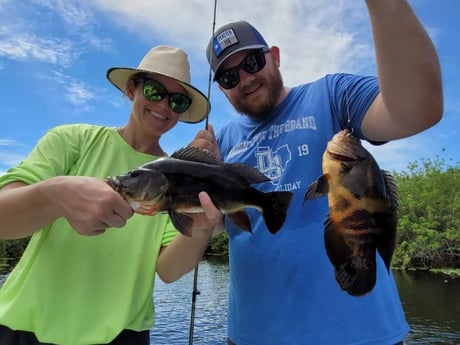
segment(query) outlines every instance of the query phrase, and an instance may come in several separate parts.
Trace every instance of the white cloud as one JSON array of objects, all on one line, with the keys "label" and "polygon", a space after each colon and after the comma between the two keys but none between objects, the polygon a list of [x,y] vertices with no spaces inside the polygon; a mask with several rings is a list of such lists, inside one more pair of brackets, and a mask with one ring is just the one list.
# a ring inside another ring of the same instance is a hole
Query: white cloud
[{"label": "white cloud", "polygon": [[36,60],[53,64],[59,64],[67,67],[73,58],[72,46],[71,42],[67,40],[49,39],[37,36],[33,34],[17,34],[3,30],[0,34],[0,56],[4,56],[14,60]]},{"label": "white cloud", "polygon": [[[299,0],[280,1],[276,0],[252,0],[249,7],[247,0],[217,2],[216,28],[231,21],[247,20],[259,29],[269,45],[278,45],[281,50],[281,67],[285,81],[289,85],[307,81],[325,74],[341,70],[355,71],[369,68],[368,58],[373,53],[369,40],[357,41],[357,30],[364,31],[362,25],[368,23],[363,3],[343,0],[339,1],[312,0],[307,2]],[[135,0],[128,2],[115,2],[108,0],[91,0],[92,4],[112,18],[114,23],[134,33],[146,41],[154,40],[177,44],[197,56],[200,64],[206,63],[205,56],[205,49],[212,31],[213,17],[213,1],[204,1],[156,0],[154,8],[149,0]],[[371,38],[367,30],[367,37]]]},{"label": "white cloud", "polygon": [[3,146],[12,146],[17,144],[16,141],[9,139],[4,139],[0,138],[0,147]]},{"label": "white cloud", "polygon": [[25,156],[25,154],[18,152],[24,149],[25,145],[14,140],[6,138],[0,138],[0,175],[4,173],[8,168],[17,165]]},{"label": "white cloud", "polygon": [[7,152],[1,152],[0,150],[0,166],[9,167],[16,166],[19,162],[25,158],[25,155]]},{"label": "white cloud", "polygon": [[77,107],[80,111],[87,110],[91,109],[91,102],[101,98],[97,95],[101,95],[106,91],[101,89],[96,89],[93,87],[82,81],[75,80],[75,78],[57,71],[53,71],[50,78],[56,82],[61,86],[62,93],[67,100],[73,105]]},{"label": "white cloud", "polygon": [[86,28],[94,24],[95,20],[93,12],[92,12],[86,8],[84,1],[55,0],[34,0],[30,2],[38,7],[42,6],[55,13],[71,28]]},{"label": "white cloud", "polygon": [[[159,42],[181,46],[188,51],[193,71],[201,76],[209,71],[205,56],[205,49],[211,34],[213,21],[213,2],[200,0],[189,1],[177,0],[156,0],[154,6],[150,0],[115,1],[103,0],[32,0],[27,6],[23,3],[10,2],[5,10],[0,9],[0,19],[8,19],[7,15],[14,7],[16,13],[22,14],[14,19],[10,18],[0,28],[0,55],[14,60],[35,61],[53,64],[63,69],[70,67],[87,51],[94,50],[112,51],[112,40],[98,30],[98,22],[110,21],[121,29],[131,32],[149,45]],[[343,0],[336,1],[312,0],[306,3],[300,0],[277,1],[273,0],[254,0],[247,7],[247,0],[238,0],[230,2],[217,2],[216,28],[230,21],[245,19],[254,24],[265,37],[269,45],[278,45],[281,51],[281,68],[286,85],[293,85],[317,78],[324,74],[339,71],[353,71],[365,68],[371,51],[365,41],[357,41],[357,29],[366,17],[364,11],[356,11],[357,7],[365,5]],[[76,81],[68,84],[69,99],[73,105],[85,104],[95,98],[90,87]]]},{"label": "white cloud", "polygon": [[98,21],[97,14],[83,1],[55,0],[34,0],[33,2],[38,8],[45,7],[62,22],[67,35],[71,36],[75,41],[76,45],[80,46],[82,50],[86,50],[90,48],[94,48],[98,50],[108,51],[112,50],[112,40],[109,38],[101,37],[101,34],[98,30]]},{"label": "white cloud", "polygon": [[[5,2],[4,6],[0,6],[0,51],[0,55],[9,59],[32,62],[36,61],[54,64],[64,68],[70,67],[75,60],[83,53],[91,49],[110,51],[112,47],[112,42],[110,38],[103,37],[97,30],[97,22],[94,12],[84,2],[55,0],[33,0],[26,3],[20,2]],[[11,17],[11,13],[19,14]]]}]

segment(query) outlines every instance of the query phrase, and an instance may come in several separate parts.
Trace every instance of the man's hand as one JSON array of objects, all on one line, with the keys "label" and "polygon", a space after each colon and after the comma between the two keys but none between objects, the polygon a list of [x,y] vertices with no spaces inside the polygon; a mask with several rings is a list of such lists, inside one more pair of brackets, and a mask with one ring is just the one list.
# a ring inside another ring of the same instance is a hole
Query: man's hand
[{"label": "man's hand", "polygon": [[196,136],[193,140],[188,146],[194,147],[205,150],[211,153],[215,158],[220,159],[220,153],[212,125],[209,124],[207,128],[199,131]]},{"label": "man's hand", "polygon": [[210,230],[215,234],[224,230],[223,215],[216,207],[209,196],[206,192],[201,192],[198,195],[202,207],[204,212],[202,213],[197,213],[193,215],[193,223],[194,235],[197,230],[206,230],[206,232]]}]

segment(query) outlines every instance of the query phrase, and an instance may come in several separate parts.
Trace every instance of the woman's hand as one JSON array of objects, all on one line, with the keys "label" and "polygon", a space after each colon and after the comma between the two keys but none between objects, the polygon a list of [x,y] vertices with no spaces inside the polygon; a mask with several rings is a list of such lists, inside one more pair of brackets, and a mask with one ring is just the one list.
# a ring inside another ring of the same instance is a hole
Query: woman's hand
[{"label": "woman's hand", "polygon": [[22,182],[14,182],[7,185],[0,190],[0,239],[14,239],[27,237],[59,218],[65,217],[76,232],[82,235],[97,235],[103,233],[107,228],[124,226],[127,219],[133,215],[133,211],[128,203],[102,179],[98,178],[78,176],[59,176],[29,185]]},{"label": "woman's hand", "polygon": [[108,228],[118,228],[123,227],[126,223],[127,219],[133,215],[133,210],[127,202],[102,179],[90,177],[72,176],[65,176],[67,177],[56,178],[52,187],[50,196],[57,199],[57,204],[61,208],[62,215],[77,232],[82,235],[97,235],[103,233]]}]

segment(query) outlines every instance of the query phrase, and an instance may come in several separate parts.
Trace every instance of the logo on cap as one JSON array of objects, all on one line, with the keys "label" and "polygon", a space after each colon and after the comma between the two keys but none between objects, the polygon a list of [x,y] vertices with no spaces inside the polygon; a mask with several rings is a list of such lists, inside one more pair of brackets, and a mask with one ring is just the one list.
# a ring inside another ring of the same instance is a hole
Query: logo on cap
[{"label": "logo on cap", "polygon": [[216,56],[217,57],[227,48],[235,44],[239,43],[239,42],[232,28],[224,31],[218,35],[213,39],[213,49]]}]

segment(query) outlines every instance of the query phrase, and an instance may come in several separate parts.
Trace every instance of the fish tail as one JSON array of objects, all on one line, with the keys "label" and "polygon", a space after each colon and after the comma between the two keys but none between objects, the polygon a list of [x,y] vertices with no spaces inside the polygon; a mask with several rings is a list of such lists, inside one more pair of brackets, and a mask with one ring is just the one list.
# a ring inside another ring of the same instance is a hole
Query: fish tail
[{"label": "fish tail", "polygon": [[376,284],[376,278],[375,257],[372,262],[371,258],[353,257],[345,263],[337,267],[335,276],[338,283],[342,290],[353,296],[362,296],[370,292]]},{"label": "fish tail", "polygon": [[293,194],[290,192],[271,192],[267,193],[268,197],[265,204],[262,208],[262,214],[266,225],[269,231],[273,234],[277,233],[280,229],[284,223],[287,214],[287,210],[290,204]]}]

